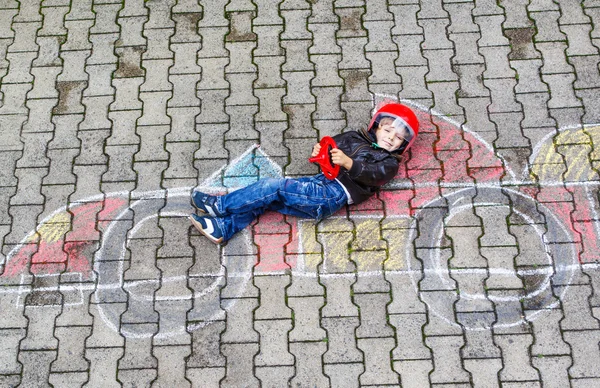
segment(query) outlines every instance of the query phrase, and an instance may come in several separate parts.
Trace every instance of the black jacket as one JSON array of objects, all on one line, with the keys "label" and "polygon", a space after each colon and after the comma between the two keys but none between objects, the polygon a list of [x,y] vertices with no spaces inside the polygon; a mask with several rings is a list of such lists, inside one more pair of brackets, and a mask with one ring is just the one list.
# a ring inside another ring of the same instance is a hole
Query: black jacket
[{"label": "black jacket", "polygon": [[352,198],[354,204],[358,204],[366,200],[379,190],[380,187],[391,180],[398,173],[400,155],[391,153],[388,151],[378,147],[375,142],[375,138],[371,133],[364,131],[350,131],[334,136],[333,136],[338,148],[354,161],[350,171],[347,171],[342,167],[337,178],[346,188]]}]

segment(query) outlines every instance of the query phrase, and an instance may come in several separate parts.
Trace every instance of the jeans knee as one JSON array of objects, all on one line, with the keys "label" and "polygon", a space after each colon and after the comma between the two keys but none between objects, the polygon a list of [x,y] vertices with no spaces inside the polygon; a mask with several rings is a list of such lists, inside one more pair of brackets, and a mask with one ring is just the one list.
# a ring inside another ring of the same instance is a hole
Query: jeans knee
[{"label": "jeans knee", "polygon": [[265,194],[268,192],[276,192],[280,190],[283,186],[282,182],[284,181],[282,179],[272,178],[263,178],[259,180],[261,187]]}]

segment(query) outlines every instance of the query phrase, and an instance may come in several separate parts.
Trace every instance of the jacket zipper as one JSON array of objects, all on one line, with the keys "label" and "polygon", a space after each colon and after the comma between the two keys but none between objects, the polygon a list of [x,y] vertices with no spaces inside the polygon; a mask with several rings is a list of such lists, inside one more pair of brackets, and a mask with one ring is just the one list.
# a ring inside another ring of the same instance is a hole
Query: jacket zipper
[{"label": "jacket zipper", "polygon": [[348,157],[350,157],[354,156],[357,152],[363,148],[367,147],[371,147],[366,145],[362,145],[360,146],[356,149],[355,150],[351,155],[348,155]]}]

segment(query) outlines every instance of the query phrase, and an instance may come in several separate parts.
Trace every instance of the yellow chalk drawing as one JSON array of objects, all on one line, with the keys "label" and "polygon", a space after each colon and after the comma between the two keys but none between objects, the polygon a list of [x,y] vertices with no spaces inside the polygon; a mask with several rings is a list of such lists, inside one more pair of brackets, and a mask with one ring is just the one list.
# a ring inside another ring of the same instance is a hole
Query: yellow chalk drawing
[{"label": "yellow chalk drawing", "polygon": [[383,238],[388,242],[388,248],[389,256],[384,263],[385,270],[389,271],[408,270],[407,261],[413,256],[412,241],[409,241],[410,229],[391,229],[382,231]]},{"label": "yellow chalk drawing", "polygon": [[561,131],[558,135],[551,138],[542,145],[533,161],[531,173],[532,178],[538,177],[541,182],[559,182],[563,180],[570,182],[582,182],[599,179],[598,173],[593,167],[589,160],[598,160],[600,157],[600,126],[596,125],[583,128],[572,128]]},{"label": "yellow chalk drawing", "polygon": [[[384,269],[388,270],[404,268],[403,250],[408,239],[408,229],[397,230],[392,234],[395,241],[388,243],[381,235],[380,217],[375,217],[349,219],[345,218],[331,218],[323,221],[318,225],[311,221],[302,220],[299,224],[301,250],[304,255],[304,271],[316,271],[318,264],[322,265],[322,271],[330,273],[345,273],[357,271],[376,271]],[[385,253],[390,247],[390,256]],[[384,231],[384,234],[389,235],[389,231]],[[323,253],[317,255],[309,253]]]},{"label": "yellow chalk drawing", "polygon": [[66,212],[62,212],[55,215],[49,220],[40,225],[36,233],[32,234],[27,240],[27,242],[35,241],[39,237],[43,242],[52,243],[61,240],[70,229],[70,215]]}]

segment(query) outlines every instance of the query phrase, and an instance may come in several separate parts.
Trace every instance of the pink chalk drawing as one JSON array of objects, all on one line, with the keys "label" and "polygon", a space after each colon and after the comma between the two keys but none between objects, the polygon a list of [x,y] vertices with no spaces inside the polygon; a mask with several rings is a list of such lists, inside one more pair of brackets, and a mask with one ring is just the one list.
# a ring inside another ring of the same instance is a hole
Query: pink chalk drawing
[{"label": "pink chalk drawing", "polygon": [[42,222],[35,231],[31,231],[7,257],[6,267],[1,276],[8,277],[15,277],[30,273],[35,275],[39,274],[76,273],[81,274],[83,279],[90,279],[92,272],[91,265],[96,243],[100,232],[107,221],[96,222],[96,215],[109,219],[128,203],[123,198],[115,197],[109,197],[104,200],[88,202],[80,202],[55,211]]},{"label": "pink chalk drawing", "polygon": [[[329,219],[318,222],[283,216],[277,213],[266,213],[228,244],[220,248],[222,271],[205,274],[215,280],[190,296],[168,295],[161,298],[176,300],[192,298],[202,311],[195,322],[211,322],[236,302],[232,297],[219,302],[219,291],[223,286],[223,276],[237,281],[227,281],[230,294],[241,295],[252,275],[280,274],[299,277],[376,276],[410,276],[415,290],[433,313],[455,325],[454,319],[436,310],[435,303],[423,288],[430,285],[456,291],[456,283],[448,274],[488,274],[490,279],[535,280],[522,296],[492,296],[483,291],[459,293],[462,300],[490,300],[497,305],[523,299],[535,300],[541,310],[557,303],[550,286],[550,278],[556,284],[569,285],[574,272],[582,265],[600,262],[600,235],[597,173],[591,166],[583,173],[576,167],[589,159],[590,143],[600,144],[600,126],[570,127],[549,134],[536,145],[529,159],[530,168],[518,172],[478,134],[442,115],[409,101],[401,101],[414,107],[422,124],[419,136],[394,179],[376,196],[362,204],[344,209]],[[185,274],[171,279],[146,279],[129,283],[123,277],[126,248],[146,222],[160,216],[180,217],[181,223],[187,223],[186,217],[192,210],[189,197],[192,186],[138,194],[141,199],[129,200],[129,192],[111,193],[57,210],[26,236],[6,257],[1,277],[17,279],[41,273],[73,273],[96,283],[82,283],[80,287],[92,287],[108,326],[126,336],[148,336],[154,334],[126,329],[119,326],[121,312],[110,309],[116,291],[126,287],[130,298],[153,301],[153,296],[146,286],[181,281]],[[523,247],[516,259],[523,260],[520,266],[513,266],[516,252],[496,260],[488,258],[487,267],[453,268],[441,251],[452,249],[454,242],[445,235],[454,224],[490,229],[499,220],[503,226],[505,239],[513,239],[515,247],[526,240],[539,255],[532,260],[523,258]],[[233,190],[263,176],[283,176],[282,169],[255,145],[200,184],[198,188],[215,194]],[[581,137],[583,132],[589,137],[574,155],[557,153],[556,143],[567,144],[572,137]],[[495,325],[511,326],[523,323],[523,316],[508,316]],[[194,324],[171,324],[170,336],[193,329]],[[150,206],[148,198],[163,200],[163,207]],[[489,329],[488,325],[466,326],[470,330]],[[529,234],[523,236],[515,225],[526,227]],[[250,262],[232,259],[239,255],[250,257]],[[135,225],[126,215],[135,213]]]}]

